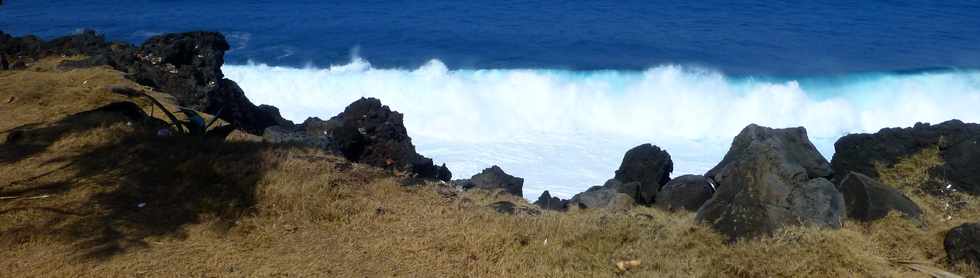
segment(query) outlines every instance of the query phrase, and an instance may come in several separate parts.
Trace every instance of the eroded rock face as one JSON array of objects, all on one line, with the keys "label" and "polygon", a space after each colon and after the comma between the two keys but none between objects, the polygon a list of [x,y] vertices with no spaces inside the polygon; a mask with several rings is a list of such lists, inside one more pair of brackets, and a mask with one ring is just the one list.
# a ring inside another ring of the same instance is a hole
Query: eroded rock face
[{"label": "eroded rock face", "polygon": [[749,147],[755,144],[762,144],[773,150],[779,152],[778,159],[785,164],[791,164],[801,167],[806,175],[811,178],[821,177],[830,178],[833,172],[829,163],[817,150],[809,140],[805,129],[801,127],[796,128],[774,129],[751,124],[742,130],[735,138],[730,149],[719,164],[707,172],[705,176],[715,181],[717,185],[724,186],[725,180],[730,174],[735,161],[743,157],[750,156]]},{"label": "eroded rock face", "polygon": [[956,120],[952,120],[935,125],[919,123],[910,128],[885,128],[874,134],[853,134],[842,137],[835,144],[835,152],[832,165],[837,174],[836,179],[841,180],[851,171],[862,173],[874,178],[878,175],[875,163],[879,163],[885,166],[892,166],[902,158],[915,154],[927,148],[939,147],[940,154],[945,163],[935,169],[933,175],[937,178],[945,180],[956,188],[974,194],[980,194],[980,124],[966,123]]},{"label": "eroded rock face", "polygon": [[543,209],[559,211],[564,211],[567,207],[567,201],[559,198],[551,196],[549,191],[545,190],[533,204]]},{"label": "eroded rock face", "polygon": [[463,180],[456,182],[466,189],[477,188],[491,190],[501,189],[505,192],[512,194],[519,197],[523,197],[522,189],[524,180],[521,178],[512,176],[503,171],[500,167],[494,165],[473,176],[467,180]]},{"label": "eroded rock face", "polygon": [[656,196],[656,201],[654,205],[659,208],[670,211],[681,210],[696,211],[708,200],[712,197],[715,191],[709,179],[703,176],[697,175],[685,175],[673,179],[663,186]]},{"label": "eroded rock face", "polygon": [[648,204],[653,203],[655,196],[662,185],[666,184],[670,180],[669,176],[673,169],[673,164],[669,154],[665,151],[656,146],[649,144],[643,144],[627,151],[619,168],[615,173],[615,179],[625,184],[633,182],[639,182],[639,190],[634,194],[627,193],[640,204]]},{"label": "eroded rock face", "polygon": [[709,224],[718,231],[726,235],[732,240],[767,235],[783,227],[804,225],[840,229],[845,210],[843,197],[831,182],[822,176],[829,175],[829,165],[820,165],[819,155],[806,137],[803,128],[779,130],[750,125],[734,141],[732,149],[712,172],[717,178],[717,192],[698,211],[697,220]]},{"label": "eroded rock face", "polygon": [[980,265],[980,223],[967,223],[952,229],[946,235],[944,241],[944,245],[949,261],[955,263],[967,263],[975,265]]},{"label": "eroded rock face", "polygon": [[901,213],[908,218],[913,219],[920,220],[922,212],[919,206],[901,192],[894,188],[883,184],[874,179],[859,173],[854,172],[850,172],[837,187],[843,195],[845,201],[848,217],[862,221],[874,221],[885,217],[889,212],[894,211]]}]

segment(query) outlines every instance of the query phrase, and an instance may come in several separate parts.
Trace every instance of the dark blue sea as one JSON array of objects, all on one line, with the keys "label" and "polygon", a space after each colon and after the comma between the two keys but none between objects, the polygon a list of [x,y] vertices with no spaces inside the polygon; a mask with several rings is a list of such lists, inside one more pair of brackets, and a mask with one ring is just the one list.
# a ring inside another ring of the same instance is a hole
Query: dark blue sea
[{"label": "dark blue sea", "polygon": [[0,30],[16,35],[35,34],[47,39],[92,28],[108,38],[137,44],[156,34],[207,29],[224,33],[233,48],[227,55],[226,75],[239,83],[254,102],[277,105],[287,118],[300,121],[309,116],[329,117],[360,96],[373,96],[405,114],[406,125],[420,152],[448,165],[461,178],[495,163],[525,179],[529,198],[546,189],[565,197],[610,178],[625,150],[647,141],[665,147],[675,160],[675,175],[704,172],[721,158],[734,135],[749,122],[775,127],[803,126],[826,157],[833,155],[833,142],[843,134],[953,119],[980,122],[980,1],[664,1],[297,1],[80,1],[4,0],[0,8]]}]

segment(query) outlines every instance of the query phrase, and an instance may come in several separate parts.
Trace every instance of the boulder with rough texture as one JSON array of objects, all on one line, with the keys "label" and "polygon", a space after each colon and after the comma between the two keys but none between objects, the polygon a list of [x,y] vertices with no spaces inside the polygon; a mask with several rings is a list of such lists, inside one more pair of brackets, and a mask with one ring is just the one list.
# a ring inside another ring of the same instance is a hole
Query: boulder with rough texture
[{"label": "boulder with rough texture", "polygon": [[559,211],[564,211],[567,207],[567,201],[559,198],[551,196],[550,192],[546,190],[543,192],[533,204],[534,204],[543,209]]},{"label": "boulder with rough texture", "polygon": [[[306,132],[324,134],[332,137],[334,142],[344,156],[353,161],[381,167],[387,167],[410,171],[426,178],[440,178],[447,182],[452,175],[445,166],[435,166],[432,160],[417,153],[404,125],[402,114],[391,110],[388,106],[382,105],[379,99],[371,98],[362,98],[351,104],[341,113],[326,122],[320,123],[308,121],[309,126]],[[524,184],[522,179],[515,190],[520,197],[520,187]]]},{"label": "boulder with rough texture", "polygon": [[567,205],[569,208],[574,207],[580,209],[602,209],[616,211],[623,211],[631,209],[635,204],[635,200],[629,195],[617,192],[614,188],[599,186],[594,186],[586,191],[575,195],[569,200]]},{"label": "boulder with rough texture", "polygon": [[717,181],[717,192],[699,209],[696,219],[701,222],[710,224],[714,229],[728,236],[730,240],[768,235],[786,226],[811,226],[833,228],[841,228],[845,209],[842,195],[829,180],[822,177],[830,172],[817,164],[820,160],[812,156],[811,152],[819,157],[802,129],[777,130],[750,125],[735,139],[731,150],[713,173],[721,177]]},{"label": "boulder with rough texture", "polygon": [[629,149],[625,155],[619,168],[615,173],[615,179],[624,183],[639,182],[639,188],[636,193],[629,195],[641,204],[649,204],[653,202],[656,195],[661,186],[665,184],[670,180],[669,176],[673,169],[673,164],[669,154],[665,151],[656,146],[649,144],[645,144]]},{"label": "boulder with rough texture", "polygon": [[673,179],[663,186],[656,196],[655,206],[664,210],[673,211],[681,209],[692,211],[697,211],[706,201],[712,197],[715,191],[709,179],[699,175],[685,175]]},{"label": "boulder with rough texture", "polygon": [[[417,153],[404,125],[402,115],[381,104],[380,100],[372,98],[362,98],[350,104],[342,113],[326,121],[316,118],[310,118],[300,124],[293,124],[286,121],[278,125],[266,128],[263,134],[264,140],[272,142],[290,142],[313,146],[339,153],[349,160],[374,166],[417,173],[419,177],[449,181],[453,175],[445,165],[435,166],[432,160]],[[278,114],[272,107],[265,107],[265,113]]]},{"label": "boulder with rough texture", "polygon": [[975,265],[980,265],[980,223],[967,223],[952,229],[946,234],[944,241],[944,245],[949,261],[955,263],[967,263]]},{"label": "boulder with rough texture", "polygon": [[974,194],[980,194],[980,124],[966,123],[956,120],[953,120],[934,125],[920,123],[910,128],[887,128],[873,134],[851,134],[843,137],[835,143],[835,153],[832,162],[833,168],[837,175],[836,179],[840,180],[850,171],[862,173],[877,179],[876,163],[886,166],[892,166],[901,159],[917,153],[927,148],[939,147],[940,155],[945,163],[934,169],[933,176],[944,180],[958,189]]},{"label": "boulder with rough texture", "polygon": [[784,163],[793,164],[803,168],[805,174],[811,178],[821,177],[830,178],[833,172],[829,163],[809,140],[805,129],[801,127],[794,128],[776,129],[750,124],[739,133],[735,138],[730,149],[726,154],[721,162],[706,173],[705,176],[715,181],[717,186],[725,186],[725,180],[730,174],[735,161],[743,157],[751,155],[749,147],[754,144],[763,144],[775,151],[780,152],[778,156]]},{"label": "boulder with rough texture", "polygon": [[492,190],[499,189],[519,197],[523,197],[522,189],[524,180],[521,178],[512,176],[503,171],[500,167],[494,165],[471,177],[470,179],[457,181],[464,189],[478,188]]},{"label": "boulder with rough texture", "polygon": [[908,218],[915,219],[920,219],[922,212],[919,206],[901,192],[894,188],[883,184],[874,179],[862,174],[854,172],[850,172],[842,181],[837,188],[843,195],[847,211],[847,216],[851,218],[866,222],[880,219],[885,217],[889,212],[894,211],[901,213]]},{"label": "boulder with rough texture", "polygon": [[196,110],[216,115],[220,118],[233,124],[250,133],[261,135],[266,127],[277,125],[284,120],[252,104],[238,85],[233,81],[224,78],[221,68],[224,62],[224,54],[230,47],[222,34],[213,32],[188,32],[184,33],[167,34],[151,37],[135,52],[135,64],[131,70],[130,78],[144,85],[151,86],[176,97],[180,105]]}]

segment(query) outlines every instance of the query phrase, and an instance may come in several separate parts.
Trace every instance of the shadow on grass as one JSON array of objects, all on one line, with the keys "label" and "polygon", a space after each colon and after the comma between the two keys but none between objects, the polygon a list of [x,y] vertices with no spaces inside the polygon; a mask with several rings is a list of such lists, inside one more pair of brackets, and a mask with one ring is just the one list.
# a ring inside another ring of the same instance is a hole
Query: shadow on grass
[{"label": "shadow on grass", "polygon": [[[249,214],[255,203],[255,188],[266,169],[275,167],[276,162],[262,159],[263,152],[284,147],[256,143],[207,141],[200,137],[158,137],[154,132],[165,124],[146,117],[136,105],[123,103],[73,115],[53,124],[25,126],[16,129],[0,147],[0,164],[15,167],[30,167],[25,158],[45,152],[58,140],[68,140],[75,134],[121,124],[132,126],[134,131],[116,133],[112,144],[98,144],[52,159],[65,165],[37,176],[27,177],[7,185],[0,185],[0,196],[33,196],[49,194],[49,198],[35,201],[22,199],[0,200],[0,238],[8,242],[27,242],[40,235],[64,241],[77,248],[79,257],[87,259],[105,258],[132,247],[145,247],[144,238],[163,235],[182,236],[181,226],[199,221],[204,214],[232,224],[239,217]],[[43,217],[35,221],[22,221],[26,215]]]}]

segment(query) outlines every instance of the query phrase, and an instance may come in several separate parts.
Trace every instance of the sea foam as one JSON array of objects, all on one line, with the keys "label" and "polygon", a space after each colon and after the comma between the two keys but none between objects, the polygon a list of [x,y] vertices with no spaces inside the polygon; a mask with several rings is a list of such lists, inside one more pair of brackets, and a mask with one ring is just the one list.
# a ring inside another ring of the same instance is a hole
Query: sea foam
[{"label": "sea foam", "polygon": [[375,97],[405,115],[405,124],[419,152],[449,166],[456,177],[467,177],[495,163],[516,176],[525,177],[525,197],[534,198],[544,189],[564,198],[611,178],[625,151],[636,145],[649,142],[665,148],[672,155],[675,165],[674,175],[703,173],[721,159],[735,135],[749,122],[772,127],[804,126],[820,151],[830,159],[835,139],[848,133],[873,132],[885,127],[910,126],[917,122],[939,122],[955,118],[972,122],[980,121],[980,71],[956,70],[910,73],[874,73],[798,78],[758,77],[731,77],[710,69],[666,64],[641,71],[574,71],[539,69],[450,70],[437,59],[415,69],[376,69],[363,59],[353,59],[350,63],[323,68],[293,68],[255,64],[223,66],[226,76],[239,83],[253,103],[276,105],[289,120],[301,121],[308,117],[330,118],[359,97]]}]

